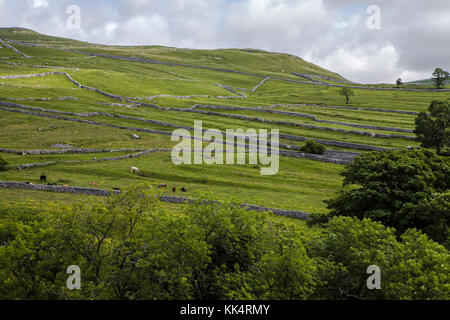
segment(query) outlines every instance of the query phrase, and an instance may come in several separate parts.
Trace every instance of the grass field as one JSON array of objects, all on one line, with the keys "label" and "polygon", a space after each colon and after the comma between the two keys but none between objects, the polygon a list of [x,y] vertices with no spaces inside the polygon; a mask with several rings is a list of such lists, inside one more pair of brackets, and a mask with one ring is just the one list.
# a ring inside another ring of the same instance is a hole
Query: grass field
[{"label": "grass field", "polygon": [[[386,110],[416,112],[425,111],[433,99],[450,100],[450,92],[381,91],[356,88],[348,106],[336,87],[313,84],[290,73],[295,72],[328,77],[339,81],[326,80],[331,84],[342,84],[343,77],[293,56],[256,50],[191,50],[153,46],[145,47],[109,47],[41,35],[28,30],[0,29],[0,37],[31,58],[26,58],[7,48],[0,48],[0,101],[17,103],[24,106],[45,109],[40,111],[32,110],[35,114],[23,114],[0,109],[0,148],[19,150],[57,150],[53,145],[63,143],[79,148],[117,149],[117,148],[147,150],[155,148],[172,148],[175,144],[169,136],[43,117],[36,114],[58,115],[55,111],[70,113],[69,118],[127,127],[157,130],[171,133],[175,128],[148,122],[100,115],[86,117],[79,114],[90,112],[102,112],[112,115],[133,117],[189,127],[193,127],[195,120],[202,120],[204,129],[213,128],[222,130],[239,128],[280,129],[280,133],[308,138],[346,142],[384,148],[404,148],[408,146],[419,146],[417,142],[404,138],[382,138],[354,132],[337,132],[330,130],[363,131],[370,134],[395,134],[412,137],[412,133],[393,132],[382,129],[361,129],[354,125],[366,125],[413,130],[415,115],[390,112]],[[340,188],[342,165],[303,159],[280,157],[280,172],[274,176],[261,176],[259,165],[174,165],[167,150],[127,160],[95,162],[94,158],[116,157],[134,152],[48,155],[20,155],[9,153],[0,153],[9,164],[6,172],[0,172],[0,181],[39,182],[40,174],[45,173],[51,183],[88,187],[92,180],[105,189],[120,188],[142,182],[155,184],[166,183],[170,186],[184,187],[189,191],[182,196],[199,197],[205,192],[212,192],[218,199],[314,213],[327,211],[324,201],[334,196]],[[0,201],[18,201],[24,199],[67,201],[83,199],[83,196],[0,189]],[[15,75],[31,75],[50,71],[66,72],[81,85],[126,98],[112,98],[97,92],[78,87],[61,74],[15,79],[6,78]],[[109,57],[91,56],[82,53],[93,53],[111,56],[130,57],[187,65],[183,66],[120,60]],[[139,103],[157,104],[160,108],[190,108],[195,105],[207,105],[197,110],[221,113],[216,115],[152,108]],[[288,111],[314,116],[319,120],[341,122],[337,124],[318,122],[306,117],[264,112],[264,110]],[[21,170],[16,169],[20,164],[57,162],[51,166]],[[247,108],[262,108],[262,110],[234,110],[207,108],[208,105]],[[302,126],[258,121],[254,118],[266,121],[281,121],[320,127],[312,129]],[[281,143],[302,146],[304,142],[282,139]],[[352,148],[329,147],[334,150],[360,152]],[[130,173],[130,166],[140,167],[140,175]],[[252,75],[210,69],[217,68],[256,74]],[[269,79],[253,90],[266,76],[284,79]],[[248,116],[248,119],[239,119],[228,115]],[[364,110],[345,109],[336,107],[364,108]],[[141,139],[132,139],[134,133],[139,135]],[[24,109],[7,107],[16,111]],[[300,83],[288,80],[305,81]]]}]

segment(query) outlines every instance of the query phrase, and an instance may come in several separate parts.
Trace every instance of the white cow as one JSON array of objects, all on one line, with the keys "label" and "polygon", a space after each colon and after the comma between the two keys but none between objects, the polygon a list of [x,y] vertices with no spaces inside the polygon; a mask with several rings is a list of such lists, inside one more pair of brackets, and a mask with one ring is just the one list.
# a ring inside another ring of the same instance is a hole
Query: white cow
[{"label": "white cow", "polygon": [[135,167],[131,167],[131,173],[139,173],[140,172],[139,168]]}]

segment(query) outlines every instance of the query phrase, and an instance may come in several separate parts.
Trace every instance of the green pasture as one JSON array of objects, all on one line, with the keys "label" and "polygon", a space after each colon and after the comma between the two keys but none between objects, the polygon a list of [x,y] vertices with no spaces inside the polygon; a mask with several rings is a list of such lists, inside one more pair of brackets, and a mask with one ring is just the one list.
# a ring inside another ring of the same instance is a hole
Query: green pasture
[{"label": "green pasture", "polygon": [[[306,128],[287,124],[272,124],[223,116],[229,114],[240,115],[272,121],[284,121],[330,128],[384,134],[395,134],[413,137],[413,134],[352,127],[351,124],[399,128],[413,130],[415,115],[380,111],[337,109],[330,106],[345,106],[345,98],[339,94],[339,88],[270,79],[252,93],[251,89],[263,81],[262,77],[202,68],[125,61],[108,58],[89,56],[64,49],[154,60],[187,65],[226,69],[291,80],[308,81],[289,73],[297,72],[343,80],[341,76],[291,55],[248,49],[192,50],[153,46],[138,46],[132,47],[95,45],[73,40],[46,36],[27,29],[0,29],[0,38],[27,42],[54,47],[54,49],[10,43],[32,58],[26,59],[7,48],[0,48],[0,76],[27,75],[52,71],[66,72],[83,85],[133,99],[128,101],[110,98],[97,92],[79,88],[62,75],[14,79],[0,79],[0,99],[28,106],[73,113],[101,112],[158,121],[192,128],[195,120],[202,120],[204,129],[279,129],[280,133],[316,139],[334,140],[387,148],[401,148],[420,145],[413,140],[398,138],[377,138],[365,135]],[[206,191],[211,192],[221,200],[311,212],[327,212],[324,200],[332,198],[339,190],[342,180],[339,174],[344,166],[310,160],[281,157],[279,174],[272,176],[260,176],[260,165],[173,165],[169,152],[152,153],[138,158],[114,161],[95,162],[96,159],[125,155],[133,152],[104,153],[91,154],[33,155],[0,154],[9,163],[5,172],[0,172],[0,180],[39,183],[39,176],[44,172],[52,183],[88,187],[92,180],[105,189],[120,188],[142,182],[157,184],[166,182],[169,186],[186,187],[185,197],[199,197]],[[135,149],[172,148],[175,144],[169,136],[49,118],[0,110],[0,148],[20,150],[55,150],[52,145],[64,143],[79,148],[114,149]],[[354,89],[355,95],[350,98],[349,107],[424,112],[432,100],[450,100],[450,92],[422,92]],[[205,107],[198,109],[225,114],[215,115],[156,109],[132,104],[142,102],[170,108],[189,108],[196,104],[230,106],[245,108],[264,108],[308,114],[320,120],[345,122],[341,124],[320,123],[308,118],[269,113],[257,110],[224,110]],[[66,194],[1,189],[0,200],[17,202],[26,199],[71,202],[85,197]],[[171,133],[175,128],[148,122],[103,116],[58,115],[63,117],[100,122],[117,126],[150,129]],[[16,169],[20,164],[58,162],[51,166],[22,170]],[[216,85],[226,85],[247,96],[235,99],[219,99],[237,94]],[[304,142],[282,139],[280,143],[303,146]],[[138,166],[141,171],[139,175],[130,173],[130,166]],[[328,149],[353,151],[357,150],[332,147]],[[207,96],[182,99],[176,96]],[[44,101],[32,101],[27,98],[41,99],[50,98]],[[60,101],[62,97],[72,97],[76,99]],[[138,134],[141,139],[133,139],[132,134]],[[148,98],[157,95],[169,95],[165,97]],[[381,89],[389,85],[378,85]]]}]

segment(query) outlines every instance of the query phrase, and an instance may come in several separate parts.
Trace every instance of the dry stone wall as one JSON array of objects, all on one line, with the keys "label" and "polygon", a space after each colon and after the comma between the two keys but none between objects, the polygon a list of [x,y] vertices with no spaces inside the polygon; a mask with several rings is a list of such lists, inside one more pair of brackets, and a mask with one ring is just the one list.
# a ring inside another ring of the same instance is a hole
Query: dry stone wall
[{"label": "dry stone wall", "polygon": [[69,153],[78,154],[101,153],[129,152],[137,152],[143,150],[137,149],[89,149],[71,148],[60,150],[29,150],[23,151],[10,149],[0,148],[0,153],[11,153],[19,155],[43,155],[48,154],[46,155],[57,154],[71,154]]},{"label": "dry stone wall", "polygon": [[82,194],[93,196],[111,196],[113,193],[107,190],[99,189],[88,188],[78,187],[70,187],[43,185],[33,185],[25,183],[13,182],[0,182],[0,188],[15,189],[24,189],[38,191],[47,191],[59,193],[63,193]]},{"label": "dry stone wall", "polygon": [[[413,133],[413,130],[398,128],[378,126],[366,125],[332,121],[316,119],[318,118],[316,116],[302,113],[285,111],[269,109],[257,108],[232,107],[228,106],[204,105],[195,105],[190,109],[205,108],[212,109],[231,110],[235,110],[240,111],[244,110],[260,112],[266,113],[279,114],[289,116],[308,118],[320,123],[327,123],[367,129],[388,131],[409,133]],[[372,135],[369,133],[363,133],[367,135]],[[397,136],[391,136],[394,137],[399,137]],[[172,108],[171,110],[176,110]],[[322,126],[318,128],[323,128]]]},{"label": "dry stone wall", "polygon": [[[163,65],[193,68],[232,73],[245,75],[266,78],[268,77],[260,74],[239,71],[230,69],[201,66],[158,61],[157,60],[145,59],[133,57],[119,56],[95,53],[90,53],[72,49],[59,48],[38,44],[29,43],[21,41],[17,41],[9,40],[13,43],[28,46],[42,47],[52,49],[56,49],[94,57],[99,57],[119,60]],[[349,88],[388,91],[404,91],[427,92],[450,92],[450,89],[416,89],[394,88],[379,88],[373,87],[351,86]],[[302,81],[275,77],[270,77],[270,79],[283,81],[297,83],[314,85],[336,87],[347,87],[349,86],[331,84],[319,82]]]},{"label": "dry stone wall", "polygon": [[6,42],[2,39],[0,39],[0,44],[4,45],[3,46],[12,50],[18,54],[23,56],[25,58],[31,58],[31,57],[22,52],[8,43]]},{"label": "dry stone wall", "polygon": [[[112,192],[108,190],[91,188],[76,187],[68,186],[70,187],[42,185],[34,185],[17,182],[6,182],[0,181],[0,188],[15,189],[22,189],[38,191],[43,191],[61,193],[82,194],[92,196],[108,196],[120,194],[120,190],[116,190]],[[243,204],[239,206],[246,208],[247,210],[261,212],[271,212],[276,215],[297,218],[297,219],[308,220],[311,214],[304,212],[269,208],[248,204]],[[160,200],[164,202],[179,204],[190,204],[195,203],[193,199],[171,196],[161,196]],[[204,199],[203,203],[210,203]]]},{"label": "dry stone wall", "polygon": [[[11,107],[20,106],[22,105],[16,105],[18,104],[2,102],[0,100],[0,109],[6,111],[19,113],[50,118],[61,120],[88,124],[93,125],[105,126],[115,128],[140,132],[145,132],[154,134],[169,135],[173,135],[169,132],[142,128],[129,127],[111,124],[85,120],[70,118],[58,115],[48,114],[49,110],[45,110],[44,113],[36,112],[25,110],[10,109]],[[341,147],[365,150],[369,150],[382,151],[386,150],[386,149],[369,146],[365,145],[342,142],[330,140],[324,140],[314,139],[318,142],[327,145],[337,146]],[[309,138],[298,136],[280,134],[280,138],[297,141],[307,141]],[[280,148],[295,149],[296,146],[291,146],[283,144],[280,144]],[[23,107],[28,108],[35,108],[33,107],[22,106]],[[189,130],[192,130],[192,128],[184,127]],[[9,107],[2,107],[3,104]],[[172,126],[177,126],[170,124],[166,124]],[[147,120],[150,121],[155,121],[153,120]]]},{"label": "dry stone wall", "polygon": [[148,150],[134,154],[125,155],[114,157],[110,157],[98,159],[89,160],[73,161],[63,161],[55,162],[57,161],[42,163],[35,163],[19,165],[17,168],[19,170],[49,166],[57,164],[82,163],[93,162],[116,161],[134,158],[144,156],[151,153],[160,152],[170,152],[172,149],[152,149]]}]

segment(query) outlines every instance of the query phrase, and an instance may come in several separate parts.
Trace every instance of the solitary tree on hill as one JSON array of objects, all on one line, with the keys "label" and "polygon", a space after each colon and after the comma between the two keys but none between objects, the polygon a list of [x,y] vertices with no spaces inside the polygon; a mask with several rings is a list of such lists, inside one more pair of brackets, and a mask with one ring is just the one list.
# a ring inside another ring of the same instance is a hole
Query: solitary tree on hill
[{"label": "solitary tree on hill", "polygon": [[346,98],[346,104],[349,104],[349,100],[350,96],[354,96],[354,93],[352,89],[348,87],[345,87],[343,88],[339,91],[341,95],[345,96]]},{"label": "solitary tree on hill", "polygon": [[401,87],[399,86],[403,85],[402,79],[400,78],[396,80],[397,87]]},{"label": "solitary tree on hill", "polygon": [[431,104],[429,108],[429,114],[425,112],[421,112],[415,120],[416,128],[414,132],[417,136],[417,140],[422,143],[422,147],[429,148],[436,148],[437,154],[441,154],[441,150],[445,147],[449,147],[450,141],[450,105],[448,102],[435,100]]},{"label": "solitary tree on hill", "polygon": [[440,89],[444,86],[445,81],[449,79],[449,72],[444,70],[440,68],[436,68],[434,72],[433,73],[433,79],[435,83],[437,88]]}]

